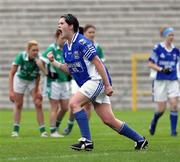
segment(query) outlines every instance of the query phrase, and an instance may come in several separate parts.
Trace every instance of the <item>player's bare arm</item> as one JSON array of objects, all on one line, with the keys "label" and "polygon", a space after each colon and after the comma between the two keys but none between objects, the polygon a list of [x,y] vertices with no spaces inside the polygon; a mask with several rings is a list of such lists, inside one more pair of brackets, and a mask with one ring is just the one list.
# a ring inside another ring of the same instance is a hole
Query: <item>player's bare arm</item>
[{"label": "player's bare arm", "polygon": [[37,59],[36,62],[37,65],[42,72],[46,75],[48,74],[48,72],[46,68],[45,69],[45,65],[43,61],[39,59]]},{"label": "player's bare arm", "polygon": [[10,70],[9,77],[9,97],[10,101],[14,102],[14,96],[13,83],[13,79],[16,72],[18,68],[18,65],[12,65]]},{"label": "player's bare arm", "polygon": [[151,61],[148,62],[148,67],[153,69],[157,71],[161,71],[162,69],[163,68],[157,65]]},{"label": "player's bare arm", "polygon": [[105,88],[105,91],[108,96],[112,96],[113,92],[112,86],[110,84],[105,70],[104,66],[98,56],[95,56],[93,60],[92,61],[93,64],[95,65],[98,72],[102,78]]},{"label": "player's bare arm", "polygon": [[70,74],[69,70],[67,66],[67,64],[64,64],[59,62],[55,60],[53,54],[51,53],[50,52],[47,56],[52,65],[59,68],[63,71],[68,74]]},{"label": "player's bare arm", "polygon": [[35,88],[36,98],[40,99],[41,101],[42,99],[42,95],[41,94],[39,84],[40,86],[39,82],[40,84],[40,75],[36,78],[35,83]]}]

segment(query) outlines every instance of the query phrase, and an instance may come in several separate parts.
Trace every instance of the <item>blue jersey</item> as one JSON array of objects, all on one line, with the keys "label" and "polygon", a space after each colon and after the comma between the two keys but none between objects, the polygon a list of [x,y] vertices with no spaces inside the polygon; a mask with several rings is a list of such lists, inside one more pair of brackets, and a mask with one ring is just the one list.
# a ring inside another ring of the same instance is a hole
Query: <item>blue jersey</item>
[{"label": "blue jersey", "polygon": [[[69,71],[75,80],[79,87],[80,85],[80,87],[88,80],[98,80],[102,79],[100,75],[98,73],[96,69],[94,64],[90,63],[97,54],[95,46],[92,43],[92,42],[82,35],[78,33],[75,33],[72,39],[72,42],[69,46],[67,42],[66,42],[63,48],[63,54],[65,62],[66,62],[69,69]],[[109,74],[106,67],[105,67],[107,75],[109,79],[110,85],[111,83],[111,79]]]},{"label": "blue jersey", "polygon": [[149,61],[150,61],[156,64],[160,67],[165,68],[170,68],[172,72],[172,73],[167,75],[167,74],[153,70],[152,72],[154,77],[154,79],[159,80],[176,80],[180,78],[179,66],[180,60],[180,54],[179,49],[177,49],[173,44],[171,49],[167,49],[165,46],[165,43],[160,43],[156,45],[155,46],[151,55],[149,59]]}]

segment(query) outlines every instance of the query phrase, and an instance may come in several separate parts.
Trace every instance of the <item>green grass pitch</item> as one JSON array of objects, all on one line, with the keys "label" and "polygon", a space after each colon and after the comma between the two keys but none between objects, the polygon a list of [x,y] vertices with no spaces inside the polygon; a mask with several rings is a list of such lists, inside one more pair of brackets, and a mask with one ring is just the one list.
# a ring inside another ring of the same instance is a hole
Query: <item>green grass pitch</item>
[{"label": "green grass pitch", "polygon": [[[149,142],[149,146],[147,150],[139,151],[134,151],[134,142],[118,134],[110,129],[102,123],[94,112],[90,121],[90,126],[94,143],[94,150],[90,152],[82,151],[78,152],[70,149],[69,145],[73,144],[81,136],[76,123],[71,135],[62,138],[54,139],[49,137],[47,138],[41,138],[39,133],[34,110],[23,110],[20,132],[20,137],[16,138],[9,137],[12,129],[12,110],[0,110],[0,162],[122,162],[180,162],[180,137],[171,137],[170,133],[169,112],[167,111],[159,121],[156,133],[154,136],[150,136],[148,130],[149,123],[153,114],[153,110],[139,110],[138,112],[124,111],[114,111],[116,116],[122,120],[126,121],[128,125],[135,129],[147,138]],[[49,134],[48,112],[49,111],[45,111],[45,115],[47,130]],[[65,126],[67,119],[67,114],[61,126],[60,133]],[[178,133],[180,129],[178,124]]]}]

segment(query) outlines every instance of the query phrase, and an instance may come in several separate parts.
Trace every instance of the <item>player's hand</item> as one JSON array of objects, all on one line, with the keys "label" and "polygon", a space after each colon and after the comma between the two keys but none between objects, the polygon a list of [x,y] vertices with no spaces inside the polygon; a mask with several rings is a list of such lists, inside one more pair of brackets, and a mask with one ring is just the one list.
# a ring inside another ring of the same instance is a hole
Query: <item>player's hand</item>
[{"label": "player's hand", "polygon": [[112,96],[113,92],[112,86],[110,85],[106,86],[105,87],[105,92],[107,96]]},{"label": "player's hand", "polygon": [[14,102],[15,100],[15,96],[14,92],[10,91],[12,92],[9,92],[9,98],[11,102]]},{"label": "player's hand", "polygon": [[167,74],[168,75],[172,73],[172,69],[170,68],[162,68],[161,72]]},{"label": "player's hand", "polygon": [[54,61],[54,57],[52,52],[49,52],[47,55],[47,57],[51,63],[52,62]]}]

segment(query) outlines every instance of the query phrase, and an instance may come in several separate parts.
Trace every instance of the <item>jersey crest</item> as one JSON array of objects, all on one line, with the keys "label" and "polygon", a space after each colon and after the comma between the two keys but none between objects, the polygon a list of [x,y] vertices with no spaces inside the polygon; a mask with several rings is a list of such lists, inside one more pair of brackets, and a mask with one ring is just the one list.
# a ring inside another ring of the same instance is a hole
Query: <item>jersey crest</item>
[{"label": "jersey crest", "polygon": [[85,39],[81,39],[80,38],[79,43],[83,45],[87,44],[86,40]]}]

